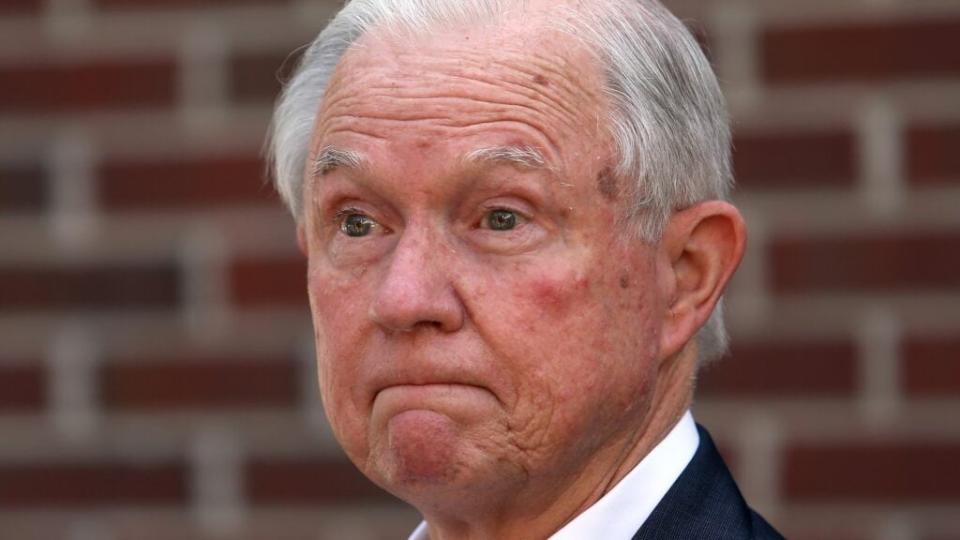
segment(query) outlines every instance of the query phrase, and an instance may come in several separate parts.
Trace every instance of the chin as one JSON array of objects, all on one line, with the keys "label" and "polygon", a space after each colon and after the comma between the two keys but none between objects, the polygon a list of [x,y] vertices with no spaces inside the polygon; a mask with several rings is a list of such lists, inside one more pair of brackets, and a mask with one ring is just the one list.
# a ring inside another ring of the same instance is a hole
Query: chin
[{"label": "chin", "polygon": [[456,483],[462,470],[460,460],[463,456],[461,436],[463,428],[443,414],[424,410],[405,411],[394,416],[387,422],[381,441],[373,447],[376,464],[387,483],[398,486],[436,486]]}]

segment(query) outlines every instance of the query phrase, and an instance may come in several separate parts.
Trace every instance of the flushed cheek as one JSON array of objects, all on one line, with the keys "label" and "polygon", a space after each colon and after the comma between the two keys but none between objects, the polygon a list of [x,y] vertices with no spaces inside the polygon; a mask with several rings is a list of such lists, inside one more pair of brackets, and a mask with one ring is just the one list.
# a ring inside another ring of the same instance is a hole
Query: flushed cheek
[{"label": "flushed cheek", "polygon": [[[555,335],[559,343],[572,342],[585,345],[599,335],[596,331],[603,326],[604,307],[605,299],[598,295],[597,281],[584,273],[572,270],[549,272],[540,272],[513,286],[514,291],[518,291],[516,301],[517,315],[526,319],[538,332],[532,336],[544,336]],[[594,346],[601,345],[593,341]]]},{"label": "flushed cheek", "polygon": [[[648,307],[639,286],[624,290],[621,286],[622,272],[600,270],[588,273],[578,269],[563,268],[560,262],[535,269],[512,280],[499,280],[499,293],[491,297],[508,299],[501,309],[491,310],[504,315],[501,320],[488,320],[489,325],[500,329],[489,334],[507,336],[498,343],[514,362],[505,368],[520,387],[517,391],[520,405],[533,411],[540,410],[546,400],[569,405],[558,407],[546,428],[563,430],[576,421],[580,406],[586,407],[591,396],[606,395],[619,401],[622,396],[609,395],[610,390],[625,389],[624,394],[628,396],[631,383],[621,379],[630,376],[637,387],[643,387],[646,341],[656,344],[646,329]],[[618,379],[614,386],[610,379]]]},{"label": "flushed cheek", "polygon": [[589,285],[587,278],[570,273],[556,275],[548,275],[529,279],[518,288],[525,292],[524,302],[536,307],[546,316],[553,319],[563,318],[570,314],[570,309],[580,303],[588,291]]},{"label": "flushed cheek", "polygon": [[[558,263],[545,270],[541,267],[491,281],[483,294],[484,304],[473,311],[476,322],[502,364],[497,368],[513,391],[520,417],[548,412],[545,405],[562,402],[573,394],[590,389],[599,359],[604,353],[602,310],[593,298],[592,285],[587,277],[572,269],[562,269]],[[579,389],[570,385],[569,380],[579,381]]]}]

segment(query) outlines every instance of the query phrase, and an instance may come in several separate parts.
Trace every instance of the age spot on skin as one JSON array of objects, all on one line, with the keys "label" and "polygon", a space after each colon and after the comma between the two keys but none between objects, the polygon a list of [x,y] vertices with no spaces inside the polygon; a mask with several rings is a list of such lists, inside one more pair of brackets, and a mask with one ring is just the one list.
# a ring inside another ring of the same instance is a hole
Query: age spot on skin
[{"label": "age spot on skin", "polygon": [[617,200],[618,196],[618,188],[616,176],[610,167],[605,167],[598,173],[597,180],[597,191],[608,201],[613,202]]},{"label": "age spot on skin", "polygon": [[538,74],[534,76],[533,81],[538,85],[545,86],[549,86],[549,82],[542,74]]},{"label": "age spot on skin", "polygon": [[620,276],[619,280],[619,284],[622,289],[626,289],[630,287],[629,278],[626,274]]}]

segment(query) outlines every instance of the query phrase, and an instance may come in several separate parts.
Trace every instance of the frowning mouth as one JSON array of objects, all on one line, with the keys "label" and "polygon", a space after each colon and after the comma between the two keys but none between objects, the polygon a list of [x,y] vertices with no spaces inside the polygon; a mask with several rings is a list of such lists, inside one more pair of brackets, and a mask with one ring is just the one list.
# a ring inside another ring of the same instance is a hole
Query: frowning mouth
[{"label": "frowning mouth", "polygon": [[385,392],[405,392],[436,393],[441,394],[462,391],[478,391],[490,392],[487,388],[482,386],[468,383],[447,381],[437,381],[439,382],[409,383],[399,383],[387,385],[376,391],[374,398]]},{"label": "frowning mouth", "polygon": [[482,400],[499,400],[488,388],[478,385],[460,382],[437,382],[397,383],[382,387],[373,396],[373,402],[403,408],[431,407],[439,404],[456,405],[461,403],[465,404]]}]

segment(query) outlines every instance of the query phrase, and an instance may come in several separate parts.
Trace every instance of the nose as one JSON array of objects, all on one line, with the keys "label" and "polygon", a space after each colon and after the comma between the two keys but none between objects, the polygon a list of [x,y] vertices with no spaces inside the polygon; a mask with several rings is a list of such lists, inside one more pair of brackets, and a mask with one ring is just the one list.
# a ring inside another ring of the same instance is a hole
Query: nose
[{"label": "nose", "polygon": [[422,327],[433,327],[445,332],[454,332],[462,326],[464,318],[464,307],[450,279],[449,250],[425,235],[408,228],[394,248],[387,267],[370,306],[370,317],[377,324],[390,332],[410,332]]}]

